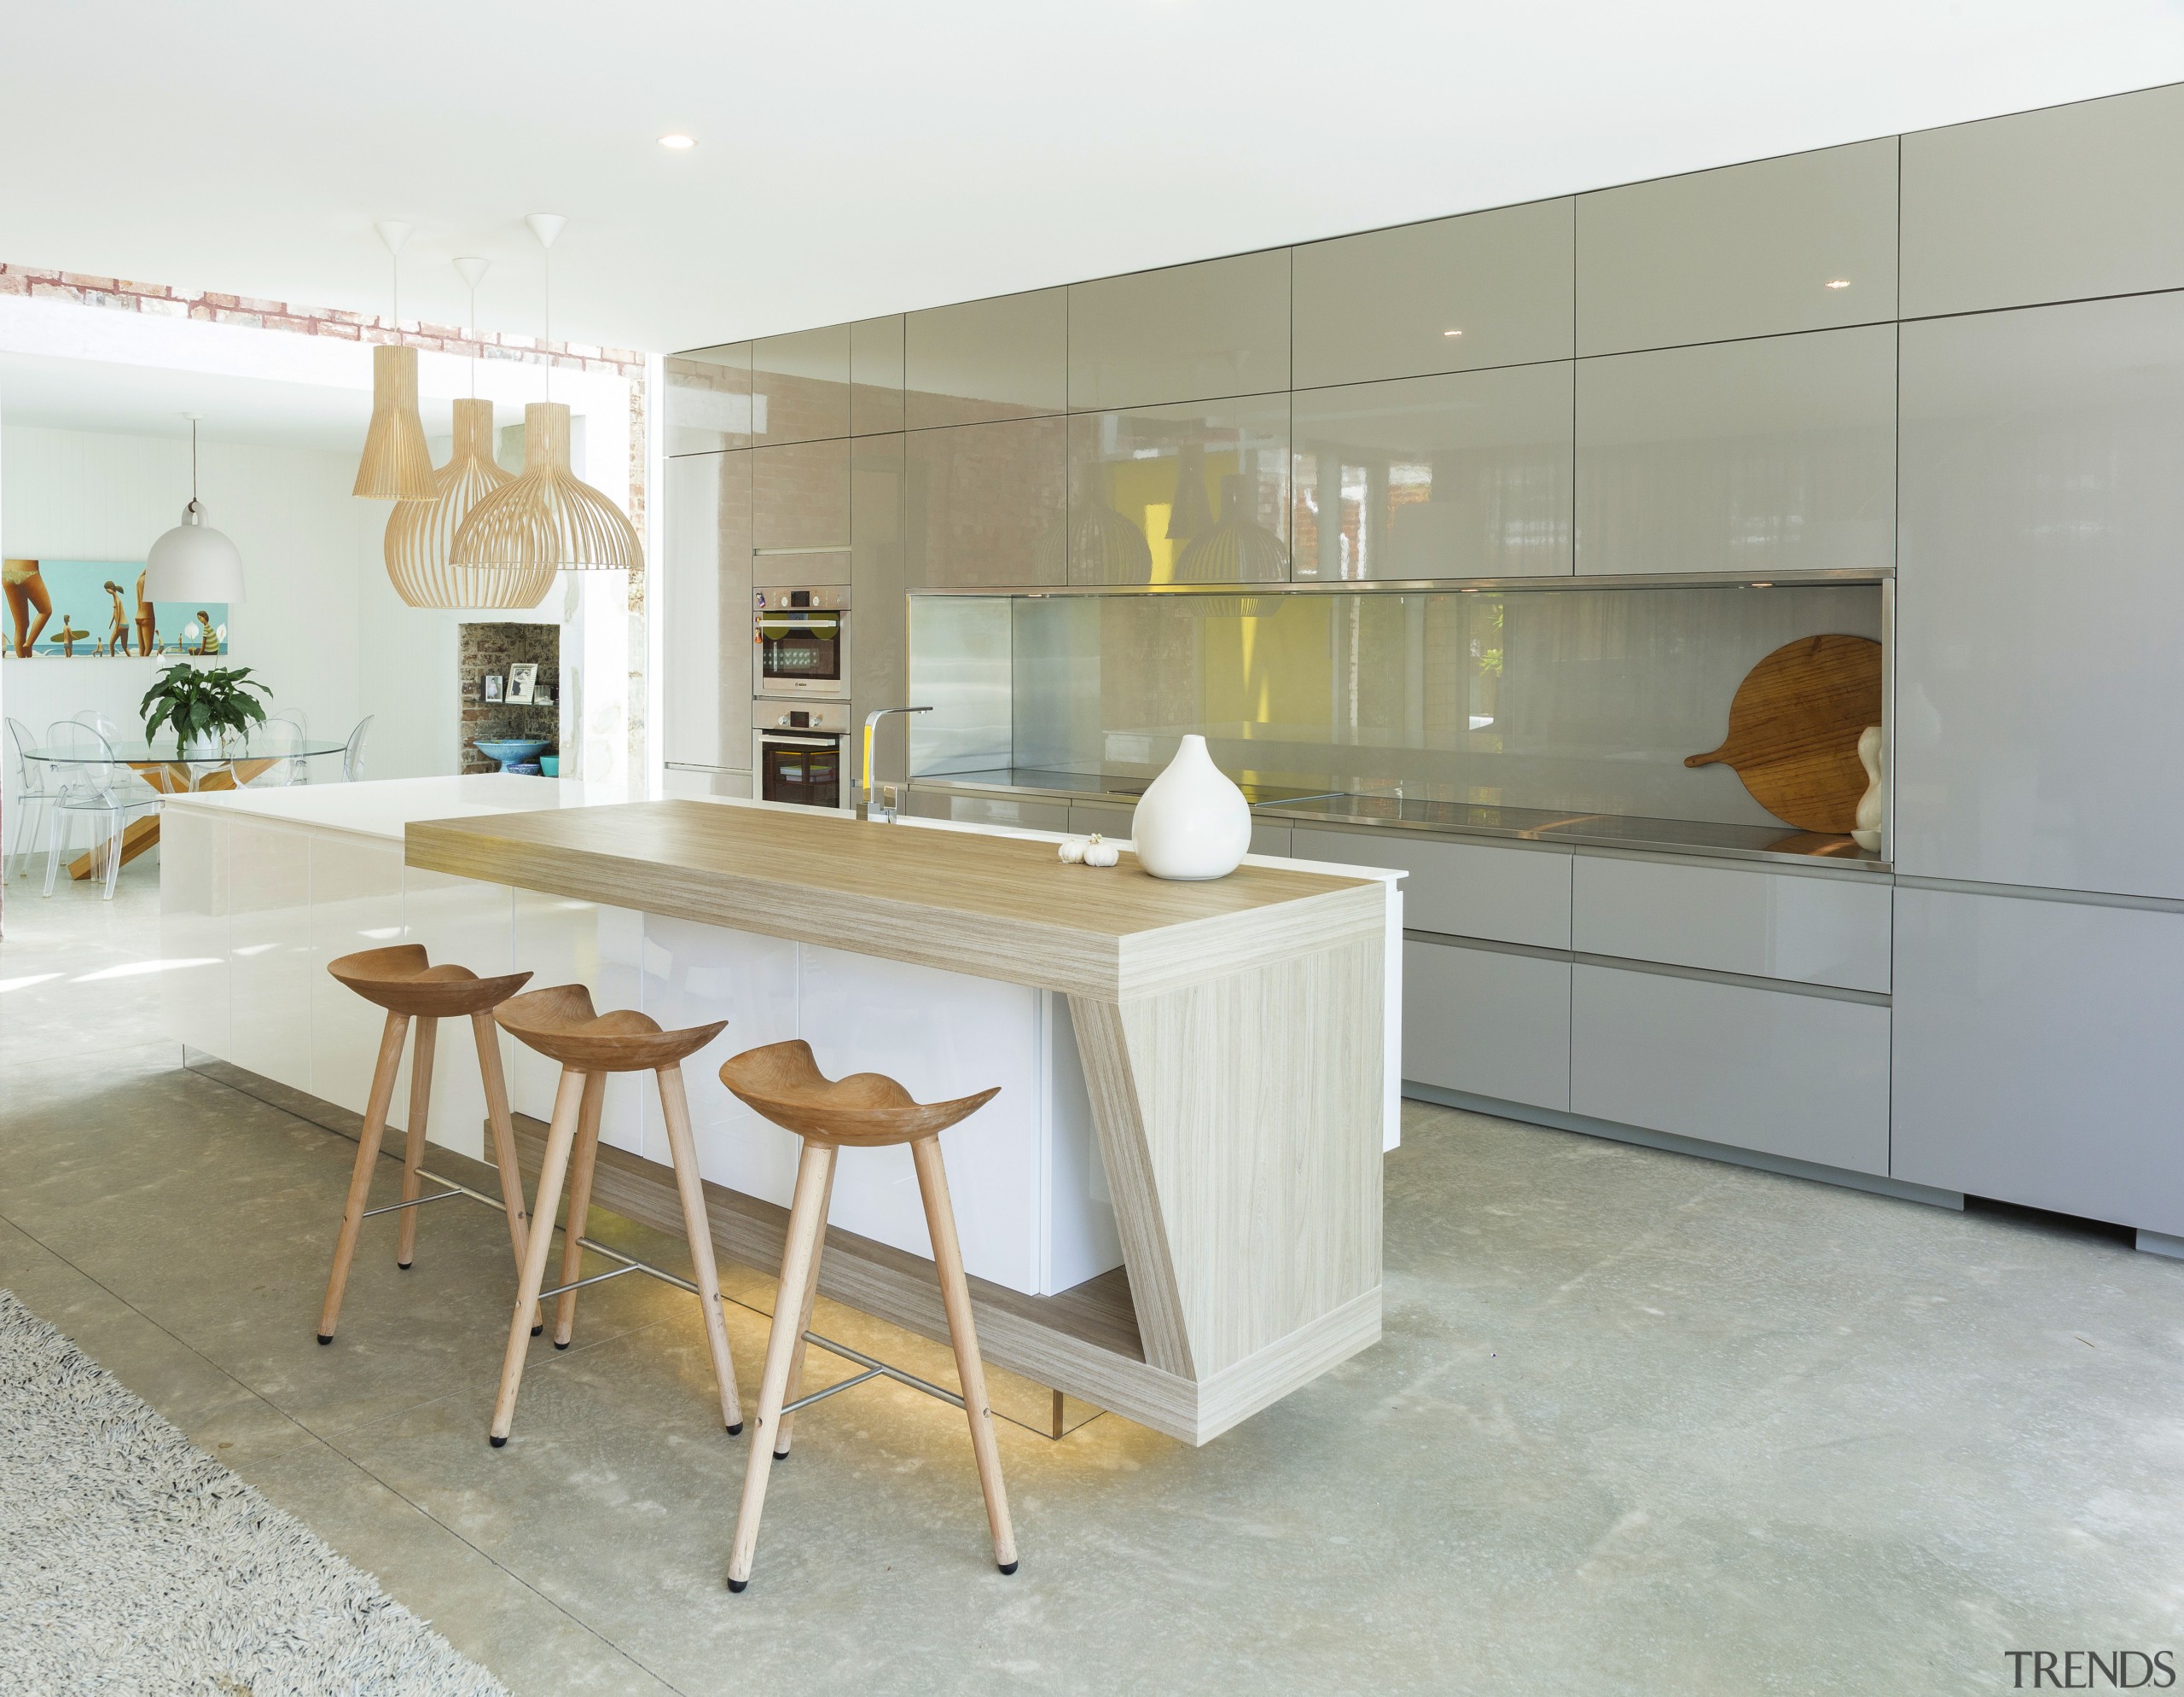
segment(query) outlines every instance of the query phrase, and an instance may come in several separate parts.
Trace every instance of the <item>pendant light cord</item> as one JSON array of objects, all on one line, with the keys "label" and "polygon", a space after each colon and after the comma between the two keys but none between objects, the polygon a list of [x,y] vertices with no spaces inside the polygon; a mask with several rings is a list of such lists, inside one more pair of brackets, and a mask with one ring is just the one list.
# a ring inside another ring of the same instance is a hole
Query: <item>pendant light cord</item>
[{"label": "pendant light cord", "polygon": [[551,402],[551,374],[553,367],[550,332],[550,305],[551,247],[548,245],[543,251],[543,334],[542,350],[545,361],[545,400]]},{"label": "pendant light cord", "polygon": [[198,453],[197,433],[198,421],[194,416],[191,421],[192,475],[192,498],[190,505],[194,510],[198,507]]}]

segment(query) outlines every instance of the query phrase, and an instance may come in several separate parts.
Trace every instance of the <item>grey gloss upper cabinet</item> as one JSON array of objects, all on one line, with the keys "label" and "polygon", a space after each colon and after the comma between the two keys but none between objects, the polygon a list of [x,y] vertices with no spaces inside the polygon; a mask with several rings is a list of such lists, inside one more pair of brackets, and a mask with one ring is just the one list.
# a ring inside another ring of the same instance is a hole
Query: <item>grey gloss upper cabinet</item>
[{"label": "grey gloss upper cabinet", "polygon": [[903,429],[904,411],[904,318],[899,315],[859,321],[850,325],[850,430],[853,435],[886,433]]},{"label": "grey gloss upper cabinet", "polygon": [[752,443],[752,344],[746,341],[667,356],[663,362],[666,451],[670,456],[747,447]]},{"label": "grey gloss upper cabinet", "polygon": [[1577,363],[1576,420],[1577,570],[1581,573],[1777,572],[1823,569],[1881,570],[1894,564],[1896,328],[1882,325],[1579,360]]},{"label": "grey gloss upper cabinet", "polygon": [[1563,198],[1403,226],[1298,247],[1294,251],[1294,386],[1303,388],[1566,358],[1572,355],[1572,201]]},{"label": "grey gloss upper cabinet", "polygon": [[1064,582],[1066,419],[1058,416],[909,432],[905,439],[905,575],[909,590],[1054,585]]},{"label": "grey gloss upper cabinet", "polygon": [[1910,317],[2184,287],[2184,86],[2169,86],[1907,135],[1902,144],[1902,311]]},{"label": "grey gloss upper cabinet", "polygon": [[1284,248],[1079,283],[1068,287],[1068,402],[1072,410],[1095,410],[1285,390],[1291,386],[1291,253]]},{"label": "grey gloss upper cabinet", "polygon": [[752,452],[735,451],[674,457],[665,469],[664,512],[663,753],[670,764],[742,770],[749,766],[750,637],[752,570]]},{"label": "grey gloss upper cabinet", "polygon": [[[903,434],[859,437],[851,445],[851,584],[857,613],[851,685],[853,724],[875,708],[907,704],[907,613],[904,592],[903,526],[906,469]],[[907,735],[902,716],[882,720],[874,738],[875,775],[892,780],[907,773]],[[852,758],[861,755],[861,738],[852,744]]]},{"label": "grey gloss upper cabinet", "polygon": [[904,334],[908,427],[914,429],[1060,413],[1067,407],[1067,291],[1054,288],[952,305],[907,315]]},{"label": "grey gloss upper cabinet", "polygon": [[761,444],[796,442],[848,436],[851,427],[851,326],[838,325],[760,339],[752,345],[753,393],[763,398],[757,422],[757,439]]},{"label": "grey gloss upper cabinet", "polygon": [[2184,623],[2184,295],[2154,294],[1920,322],[1903,326],[1902,520],[1896,632],[1898,677],[1894,728],[1896,868],[1906,875],[2155,897],[2184,898],[2184,789],[2174,779],[2183,715],[2175,683],[2176,631]]},{"label": "grey gloss upper cabinet", "polygon": [[1576,350],[1582,356],[1892,320],[1896,311],[1897,143],[1890,137],[1606,189],[1577,197],[1576,211]]},{"label": "grey gloss upper cabinet", "polygon": [[1298,580],[1490,578],[1569,573],[1572,569],[1572,365],[1561,362],[1297,392],[1292,397],[1292,578]]},{"label": "grey gloss upper cabinet", "polygon": [[[762,550],[846,549],[850,545],[850,440],[843,439],[762,446],[753,450],[754,546]],[[837,582],[839,578],[822,578],[810,581]]]},{"label": "grey gloss upper cabinet", "polygon": [[1290,396],[1275,394],[1073,416],[1068,419],[1068,582],[1073,584],[1278,582],[1288,578],[1288,482]]}]

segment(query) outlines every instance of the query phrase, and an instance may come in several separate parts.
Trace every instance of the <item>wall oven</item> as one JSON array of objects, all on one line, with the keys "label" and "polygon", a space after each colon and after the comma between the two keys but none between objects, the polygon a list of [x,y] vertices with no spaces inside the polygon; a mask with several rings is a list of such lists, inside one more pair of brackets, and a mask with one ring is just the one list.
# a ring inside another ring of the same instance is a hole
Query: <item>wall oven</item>
[{"label": "wall oven", "polygon": [[846,586],[761,589],[754,592],[754,696],[767,699],[832,698],[847,700],[851,677],[850,592]]},{"label": "wall oven", "polygon": [[849,708],[844,703],[816,703],[774,712],[762,708],[755,734],[754,770],[759,799],[831,809],[841,807],[849,780],[845,772]]}]

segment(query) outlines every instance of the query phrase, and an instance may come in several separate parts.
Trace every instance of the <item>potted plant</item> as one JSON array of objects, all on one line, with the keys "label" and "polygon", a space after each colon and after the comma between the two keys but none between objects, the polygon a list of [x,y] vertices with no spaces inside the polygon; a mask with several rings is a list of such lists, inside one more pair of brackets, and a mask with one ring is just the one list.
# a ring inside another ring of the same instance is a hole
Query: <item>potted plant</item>
[{"label": "potted plant", "polygon": [[139,705],[148,743],[164,724],[174,732],[181,754],[219,747],[224,732],[235,731],[247,736],[251,725],[265,721],[265,706],[247,692],[254,690],[270,699],[266,686],[250,679],[250,668],[200,668],[183,662],[165,671]]}]

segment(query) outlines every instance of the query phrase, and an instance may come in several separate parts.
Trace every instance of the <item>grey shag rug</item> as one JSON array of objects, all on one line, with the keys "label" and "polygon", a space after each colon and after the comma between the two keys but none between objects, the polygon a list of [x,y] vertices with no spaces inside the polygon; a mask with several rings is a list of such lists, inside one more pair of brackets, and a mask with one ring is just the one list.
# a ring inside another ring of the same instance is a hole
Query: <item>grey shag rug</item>
[{"label": "grey shag rug", "polygon": [[503,1687],[296,1520],[200,1450],[62,1335],[0,1289],[0,1694],[180,1693],[421,1697],[508,1697]]}]

